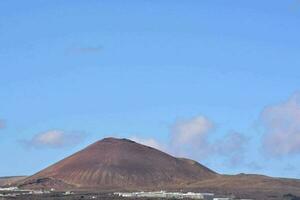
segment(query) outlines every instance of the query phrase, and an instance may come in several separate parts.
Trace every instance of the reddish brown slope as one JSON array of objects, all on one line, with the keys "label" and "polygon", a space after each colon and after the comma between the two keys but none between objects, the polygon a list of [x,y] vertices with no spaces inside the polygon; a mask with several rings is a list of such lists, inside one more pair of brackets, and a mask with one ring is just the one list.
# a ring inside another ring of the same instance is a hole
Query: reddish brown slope
[{"label": "reddish brown slope", "polygon": [[189,185],[188,189],[193,190],[200,191],[198,190],[208,191],[221,194],[233,194],[237,196],[243,198],[260,199],[278,199],[282,200],[284,195],[291,194],[295,195],[300,196],[300,180],[296,179],[279,178],[275,178],[262,175],[248,174],[239,174],[237,175],[225,175],[219,176],[215,178],[207,180],[202,180]]},{"label": "reddish brown slope", "polygon": [[178,186],[190,182],[211,178],[217,176],[216,173],[194,161],[186,159],[179,159],[150,147],[142,145],[126,139],[106,138],[91,145],[81,151],[26,179],[25,185],[30,183],[30,186],[43,185],[43,187],[51,186],[52,187],[63,187],[72,185],[85,188],[134,188],[151,187],[151,188],[163,186],[165,187],[174,185]]},{"label": "reddish brown slope", "polygon": [[16,183],[17,182],[22,180],[26,178],[26,176],[13,176],[9,177],[0,177],[0,187],[5,186],[9,186]]}]

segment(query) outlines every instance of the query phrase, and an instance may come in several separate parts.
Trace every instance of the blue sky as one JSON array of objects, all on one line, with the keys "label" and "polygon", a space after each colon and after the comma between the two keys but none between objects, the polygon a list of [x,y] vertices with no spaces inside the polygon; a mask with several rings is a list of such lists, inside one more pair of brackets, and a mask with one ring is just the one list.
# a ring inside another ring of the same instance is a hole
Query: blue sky
[{"label": "blue sky", "polygon": [[98,0],[80,1],[15,1],[0,1],[0,155],[3,161],[0,167],[0,176],[13,175],[29,175],[104,137],[110,136],[131,138],[143,143],[157,147],[177,156],[190,157],[221,173],[261,173],[274,176],[300,177],[299,165],[300,161],[300,103],[299,99],[300,81],[300,54],[300,1],[233,1],[229,0],[203,1],[152,0],[104,1]]}]

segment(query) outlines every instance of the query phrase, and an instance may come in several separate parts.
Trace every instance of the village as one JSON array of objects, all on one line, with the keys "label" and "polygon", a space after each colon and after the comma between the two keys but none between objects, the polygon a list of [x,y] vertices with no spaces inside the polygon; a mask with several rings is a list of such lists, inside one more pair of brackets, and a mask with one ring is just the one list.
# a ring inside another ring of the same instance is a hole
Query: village
[{"label": "village", "polygon": [[[113,194],[120,196],[121,197],[134,198],[132,197],[139,198],[151,198],[170,199],[191,199],[210,200],[238,200],[232,196],[228,197],[222,196],[224,197],[216,197],[214,193],[199,193],[189,192],[185,193],[179,192],[172,192],[160,191],[156,191],[154,192],[134,192],[128,193],[117,192]],[[250,199],[238,199],[241,200],[252,200]]]},{"label": "village", "polygon": [[[239,200],[232,196],[228,197],[224,196],[217,196],[212,193],[205,193],[185,192],[187,193],[179,192],[156,191],[150,192],[143,192],[145,191],[137,192],[125,192],[103,193],[76,192],[70,191],[63,191],[65,192],[57,191],[53,190],[55,189],[45,190],[33,190],[21,189],[17,187],[5,187],[0,189],[0,200],[15,199],[39,199],[43,196],[43,199],[99,199],[126,199],[124,198],[137,199],[149,198],[158,199],[188,199],[211,200]],[[241,200],[252,200],[250,199],[238,199]]]}]

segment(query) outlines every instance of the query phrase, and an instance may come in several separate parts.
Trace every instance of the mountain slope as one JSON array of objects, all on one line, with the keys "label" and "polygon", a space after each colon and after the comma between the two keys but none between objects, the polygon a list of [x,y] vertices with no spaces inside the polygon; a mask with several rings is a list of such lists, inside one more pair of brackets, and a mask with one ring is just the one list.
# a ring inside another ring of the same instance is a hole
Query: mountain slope
[{"label": "mountain slope", "polygon": [[248,174],[240,174],[236,175],[225,175],[219,176],[215,178],[207,180],[203,180],[192,183],[188,188],[190,190],[202,190],[222,194],[233,194],[241,198],[262,199],[280,199],[282,200],[284,195],[292,194],[295,195],[300,196],[300,180],[296,179],[279,178],[275,178],[262,175]]},{"label": "mountain slope", "polygon": [[0,187],[4,186],[8,186],[17,182],[25,179],[27,177],[25,176],[11,176],[9,177],[0,177]]},{"label": "mountain slope", "polygon": [[178,186],[197,181],[216,177],[218,175],[211,170],[194,161],[176,158],[153,148],[136,143],[130,140],[124,139],[106,138],[91,145],[86,148],[26,179],[22,184],[23,186],[38,187],[54,187],[58,188],[69,187],[92,188],[149,188],[173,186]]},{"label": "mountain slope", "polygon": [[177,190],[211,192],[218,194],[229,195],[233,194],[241,198],[282,200],[284,196],[295,195],[300,196],[300,180],[292,179],[276,178],[260,175],[249,175],[245,174],[233,175],[222,175],[218,174],[195,161],[183,158],[176,158],[153,148],[139,144],[129,140],[125,139],[106,138],[93,144],[53,165],[24,180],[19,182],[19,186],[25,188],[41,188],[45,189],[54,188],[62,190],[72,189],[105,190],[160,190],[164,189]]}]

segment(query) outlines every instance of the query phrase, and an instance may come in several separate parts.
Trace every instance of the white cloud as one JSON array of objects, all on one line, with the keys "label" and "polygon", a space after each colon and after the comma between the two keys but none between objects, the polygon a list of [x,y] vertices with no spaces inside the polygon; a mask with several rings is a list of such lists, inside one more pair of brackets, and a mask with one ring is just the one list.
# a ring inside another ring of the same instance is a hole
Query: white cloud
[{"label": "white cloud", "polygon": [[129,138],[129,139],[141,144],[152,147],[158,149],[163,150],[165,149],[159,142],[152,138],[142,138],[134,136],[132,137]]},{"label": "white cloud", "polygon": [[281,156],[300,153],[300,93],[295,93],[286,101],[277,105],[269,106],[265,108],[261,114],[261,120],[265,130],[263,141],[263,149],[270,155],[277,156]]},{"label": "white cloud", "polygon": [[242,134],[235,131],[232,131],[227,134],[222,136],[217,139],[212,139],[213,137],[215,127],[213,122],[206,117],[201,115],[185,120],[177,121],[171,127],[170,133],[172,141],[171,142],[170,151],[179,156],[190,157],[196,159],[200,158],[203,159],[211,158],[213,156],[221,157],[225,160],[228,165],[232,166],[236,166],[240,165],[245,164],[244,160],[246,149],[249,139]]},{"label": "white cloud", "polygon": [[214,126],[214,125],[209,119],[204,116],[197,116],[190,119],[178,121],[171,127],[171,134],[172,142],[175,144],[189,144],[198,145],[205,142],[206,137],[209,132],[213,130]]},{"label": "white cloud", "polygon": [[23,141],[24,144],[29,147],[40,148],[62,148],[70,146],[76,145],[81,142],[84,138],[84,134],[76,132],[67,132],[60,130],[51,130],[35,135],[32,139]]}]

